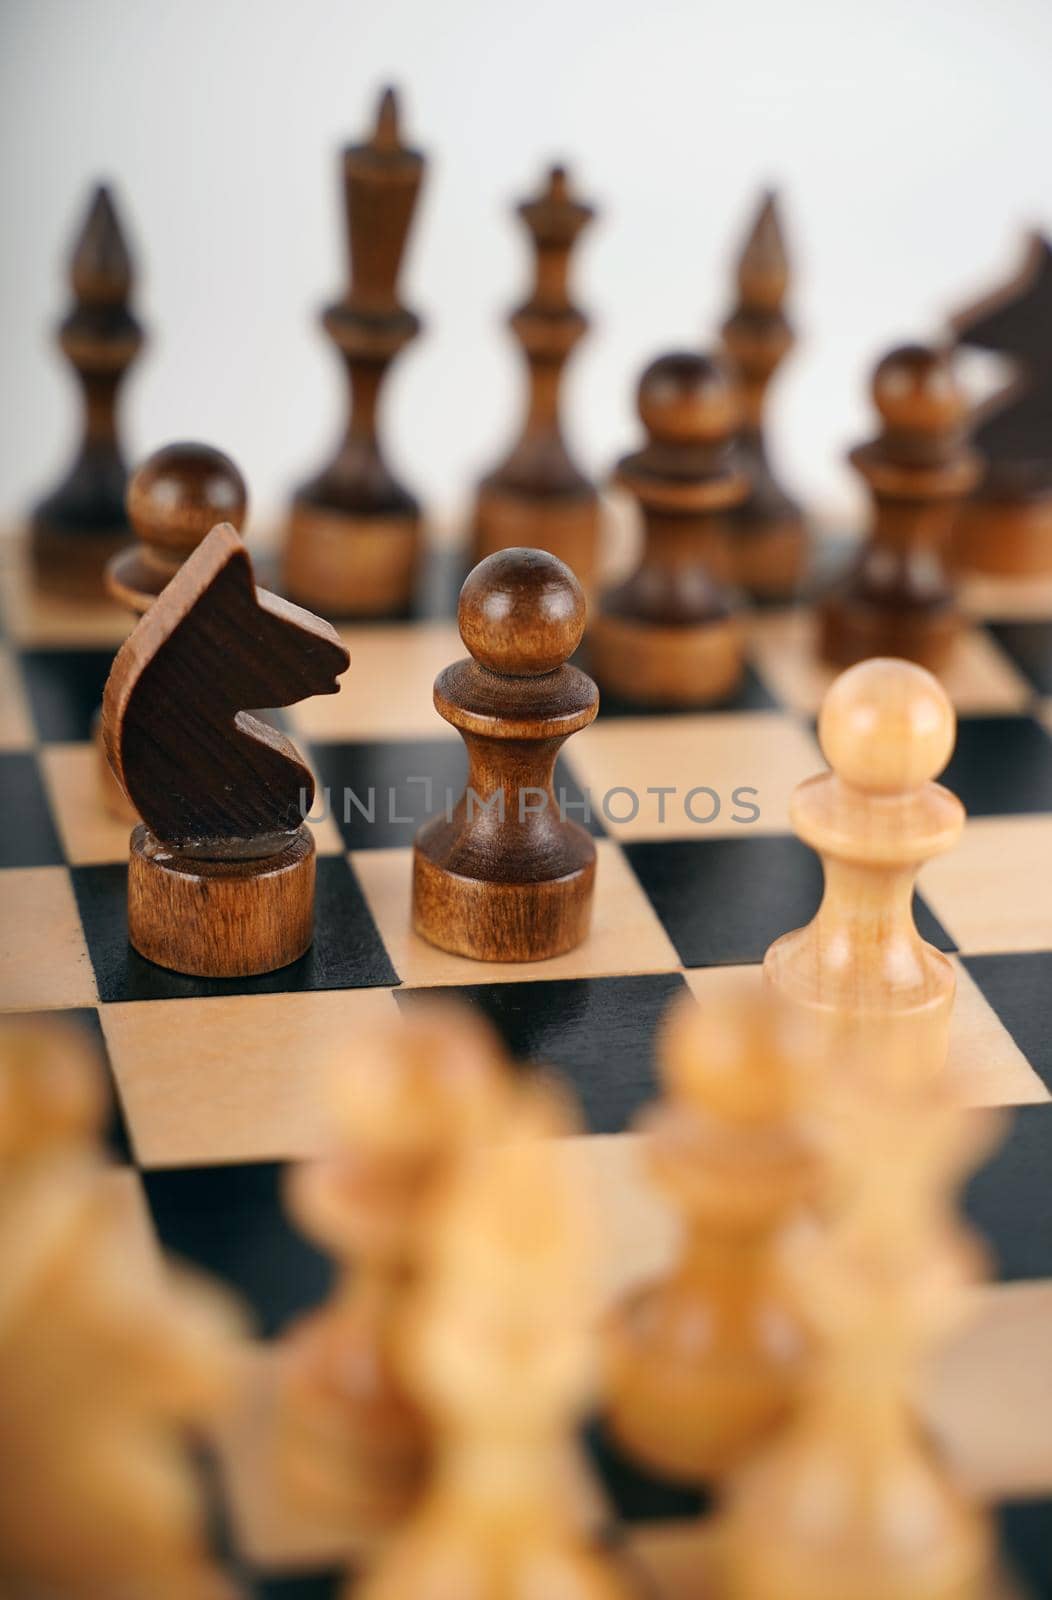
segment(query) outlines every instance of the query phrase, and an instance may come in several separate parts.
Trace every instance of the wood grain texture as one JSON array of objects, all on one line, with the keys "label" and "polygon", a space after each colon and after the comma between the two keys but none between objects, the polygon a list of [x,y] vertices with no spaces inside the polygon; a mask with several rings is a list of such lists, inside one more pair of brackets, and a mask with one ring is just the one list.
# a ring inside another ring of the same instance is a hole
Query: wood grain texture
[{"label": "wood grain texture", "polygon": [[523,428],[508,455],[480,484],[474,513],[473,536],[476,561],[504,548],[528,546],[545,549],[566,563],[587,589],[593,583],[598,544],[600,512],[597,488],[574,461],[564,438],[560,414],[560,394],[566,362],[588,329],[588,320],[572,300],[569,285],[570,264],[576,240],[595,217],[594,209],[574,196],[565,167],[552,167],[542,191],[516,208],[528,232],[533,252],[534,280],[529,298],[509,316],[510,327],[525,356],[528,373],[528,397]]},{"label": "wood grain texture", "polygon": [[562,815],[553,786],[554,762],[565,739],[594,720],[599,704],[595,686],[585,674],[565,663],[584,631],[584,594],[574,575],[552,555],[536,550],[507,550],[487,558],[471,572],[460,595],[460,632],[474,659],[457,662],[440,674],[435,685],[435,708],[461,733],[468,751],[470,779],[464,795],[449,815],[435,817],[418,832],[414,850],[413,915],[415,931],[444,950],[482,960],[529,961],[561,954],[583,940],[590,922],[596,851],[587,831]]},{"label": "wood grain texture", "polygon": [[100,597],[104,562],[127,533],[124,499],[126,470],[118,435],[117,404],[120,385],[143,343],[143,331],[129,306],[134,282],[133,266],[111,190],[100,185],[94,193],[72,254],[69,273],[74,305],[58,329],[58,342],[77,379],[82,399],[82,429],[77,451],[63,478],[32,511],[32,552],[38,582],[49,591],[79,597]]},{"label": "wood grain texture", "polygon": [[685,998],[667,1018],[662,1037],[663,1098],[643,1114],[639,1125],[651,1178],[666,1194],[683,1226],[682,1247],[671,1270],[633,1290],[615,1310],[606,1333],[606,1418],[621,1447],[660,1476],[689,1483],[713,1482],[735,1467],[787,1416],[798,1390],[810,1341],[778,1275],[778,1245],[816,1190],[817,1167],[800,1112],[805,1056],[795,1051],[791,1027],[757,982],[751,992],[720,990],[702,1007]]},{"label": "wood grain texture", "polygon": [[879,438],[854,450],[849,458],[868,484],[874,500],[874,522],[854,569],[821,607],[820,651],[834,665],[847,666],[871,656],[901,656],[937,672],[945,670],[961,622],[945,564],[945,549],[959,504],[979,480],[980,460],[967,444],[968,402],[945,351],[907,345],[888,353],[874,371],[872,394],[883,424]]},{"label": "wood grain texture", "polygon": [[637,404],[649,440],[643,449],[619,461],[615,479],[633,495],[642,509],[645,545],[639,566],[625,581],[602,596],[599,615],[590,632],[591,657],[599,684],[624,700],[640,703],[701,704],[728,697],[741,677],[743,642],[723,578],[730,568],[725,513],[743,502],[749,488],[731,453],[741,418],[741,397],[731,371],[717,359],[689,353],[675,353],[657,359],[642,373]]},{"label": "wood grain texture", "polygon": [[423,155],[402,142],[396,93],[388,88],[381,97],[371,137],[343,152],[344,207],[350,275],[345,295],[325,310],[322,323],[344,362],[350,397],[347,427],[337,453],[324,469],[296,492],[292,506],[285,559],[285,585],[294,597],[338,615],[381,615],[402,610],[409,604],[419,551],[421,510],[414,496],[397,478],[384,456],[379,430],[380,394],[392,361],[419,332],[420,320],[399,299],[398,281],[426,165]]},{"label": "wood grain texture", "polygon": [[801,509],[779,482],[769,462],[764,426],[764,409],[770,381],[795,342],[792,327],[782,308],[789,284],[790,269],[781,217],[775,193],[764,194],[736,265],[737,300],[721,329],[723,345],[741,377],[745,418],[737,446],[738,461],[749,480],[748,496],[728,516],[732,570],[735,581],[758,597],[790,596],[800,582],[807,560],[807,534]]},{"label": "wood grain texture", "polygon": [[819,739],[832,771],[803,782],[793,797],[790,815],[794,831],[821,856],[825,873],[825,894],[813,922],[778,939],[767,951],[763,968],[768,981],[816,1030],[815,1050],[839,1060],[846,1073],[876,1057],[907,1064],[912,1073],[940,1072],[945,1065],[956,978],[948,959],[919,937],[911,902],[917,873],[926,860],[954,846],[961,833],[965,814],[958,798],[932,781],[950,759],[957,723],[946,693],[933,676],[910,662],[873,658],[841,674],[826,695],[819,719]]}]

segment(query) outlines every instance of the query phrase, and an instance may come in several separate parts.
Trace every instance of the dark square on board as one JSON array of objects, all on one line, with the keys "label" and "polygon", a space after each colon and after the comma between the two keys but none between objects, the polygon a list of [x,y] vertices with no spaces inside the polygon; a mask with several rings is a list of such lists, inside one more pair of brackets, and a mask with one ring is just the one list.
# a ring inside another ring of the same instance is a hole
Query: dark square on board
[{"label": "dark square on board", "polygon": [[0,813],[4,822],[0,832],[0,868],[23,868],[64,865],[64,858],[52,817],[35,753],[31,751],[0,752]]},{"label": "dark square on board", "polygon": [[1052,619],[1035,620],[1013,620],[986,624],[997,642],[1040,695],[1052,696]]},{"label": "dark square on board", "polygon": [[1034,1280],[1052,1277],[1052,1186],[1048,1183],[1052,1162],[1052,1103],[1044,1103],[1016,1108],[1011,1114],[1006,1138],[972,1177],[966,1189],[966,1213],[988,1241],[996,1257],[996,1276],[1004,1281]]},{"label": "dark square on board", "polygon": [[[673,997],[688,991],[679,972],[627,976],[471,985],[441,990],[479,1009],[499,1032],[511,1056],[519,1062],[550,1067],[567,1079],[582,1106],[588,1130],[593,1133],[622,1132],[640,1106],[656,1094],[654,1043],[656,1029]],[[408,1005],[436,991],[407,989],[398,991],[399,1004]]]},{"label": "dark square on board", "polygon": [[101,705],[103,691],[115,653],[112,649],[44,650],[23,651],[20,658],[33,718],[39,737],[44,742],[82,742],[91,739],[93,718]]},{"label": "dark square on board", "polygon": [[[312,816],[331,813],[349,851],[410,846],[421,823],[457,803],[464,790],[468,774],[467,753],[460,738],[448,739],[347,743],[316,743],[311,746],[311,761],[319,784]],[[568,817],[586,826],[593,835],[601,837],[604,831],[598,815],[585,816],[582,792],[564,755],[556,764],[555,791],[557,800],[565,801]]]},{"label": "dark square on board", "polygon": [[171,972],[144,959],[129,945],[127,931],[127,868],[114,864],[76,867],[70,871],[101,1001],[144,1000],[391,986],[399,982],[352,868],[343,856],[317,858],[314,942],[298,962],[262,976],[226,979],[202,979]]},{"label": "dark square on board", "polygon": [[[748,836],[745,829],[741,838],[647,841],[625,845],[625,853],[686,968],[760,963],[769,945],[779,936],[810,921],[822,899],[822,867],[815,853],[793,836]],[[919,895],[913,904],[920,934],[939,949],[949,951],[956,947]]]},{"label": "dark square on board", "polygon": [[963,717],[959,720],[955,750],[940,781],[958,795],[970,816],[1029,814],[1052,810],[1052,739],[1040,723],[1030,716]]},{"label": "dark square on board", "polygon": [[1052,1092],[1052,951],[1031,951],[962,957],[962,963],[1047,1088]]}]

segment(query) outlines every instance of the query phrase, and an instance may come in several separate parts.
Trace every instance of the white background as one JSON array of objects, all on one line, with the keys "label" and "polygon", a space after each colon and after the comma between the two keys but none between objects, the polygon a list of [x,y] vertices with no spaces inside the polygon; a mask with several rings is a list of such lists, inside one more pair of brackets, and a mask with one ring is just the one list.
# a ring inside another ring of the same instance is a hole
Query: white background
[{"label": "white background", "polygon": [[775,443],[786,477],[818,508],[851,503],[842,449],[869,429],[866,370],[889,342],[935,333],[947,311],[1016,266],[1023,227],[1052,224],[1052,7],[1047,0],[721,0],[582,0],[369,0],[4,0],[0,20],[0,163],[2,167],[0,516],[16,516],[64,462],[73,431],[74,394],[48,336],[66,301],[62,260],[93,179],[113,179],[141,269],[138,308],[152,338],[126,393],[126,434],[133,457],[176,437],[199,437],[231,451],[249,477],[257,525],[278,515],[289,488],[318,465],[335,440],[342,404],[338,370],[313,315],[343,284],[336,151],[365,128],[380,84],[401,85],[409,134],[433,159],[408,260],[407,297],[429,326],[398,366],[385,414],[392,457],[435,512],[448,515],[507,442],[520,395],[518,366],[499,319],[523,288],[526,252],[508,203],[534,189],[543,163],[563,157],[604,215],[579,252],[578,297],[597,324],[570,371],[568,429],[584,463],[598,474],[636,438],[631,393],[640,365],[663,349],[707,340],[727,304],[729,263],[763,182],[781,185],[797,266],[793,310],[802,339],[775,392]]}]

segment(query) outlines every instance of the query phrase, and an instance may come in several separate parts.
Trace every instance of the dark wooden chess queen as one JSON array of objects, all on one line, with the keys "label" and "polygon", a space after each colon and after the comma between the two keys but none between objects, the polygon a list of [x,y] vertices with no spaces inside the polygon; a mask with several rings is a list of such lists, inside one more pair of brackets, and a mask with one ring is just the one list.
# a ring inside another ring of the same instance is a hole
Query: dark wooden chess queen
[{"label": "dark wooden chess queen", "polygon": [[975,440],[986,464],[974,496],[965,505],[955,527],[952,557],[961,568],[1004,576],[1052,576],[1052,245],[1038,233],[1029,238],[1020,272],[1008,285],[957,314],[951,322],[959,342],[1012,358],[1016,369],[1012,381],[981,409]]},{"label": "dark wooden chess queen", "polygon": [[314,779],[293,745],[276,730],[247,714],[246,707],[287,706],[315,693],[334,693],[350,658],[330,625],[254,585],[248,553],[232,526],[220,523],[193,551],[120,649],[107,683],[103,703],[103,735],[110,765],[143,822],[132,831],[128,913],[130,941],[145,958],[177,971],[207,977],[245,976],[273,970],[299,958],[312,942],[316,847],[304,818],[313,800]]},{"label": "dark wooden chess queen", "polygon": [[729,514],[731,572],[736,582],[758,597],[784,597],[796,590],[805,569],[807,554],[807,532],[799,505],[782,489],[769,464],[763,421],[766,396],[773,375],[795,343],[793,329],[782,308],[789,281],[789,264],[775,194],[766,194],[744,246],[737,268],[738,303],[722,327],[723,344],[741,376],[745,419],[738,441],[738,459],[751,484],[747,498]]},{"label": "dark wooden chess queen", "polygon": [[588,318],[571,302],[568,278],[571,256],[577,237],[594,218],[594,209],[572,196],[564,167],[552,167],[544,191],[516,208],[529,233],[535,256],[535,279],[530,297],[510,315],[509,324],[529,364],[529,397],[523,429],[508,457],[480,483],[474,515],[474,545],[476,561],[502,548],[530,545],[545,549],[565,562],[587,589],[593,581],[599,533],[600,508],[597,488],[573,461],[563,437],[559,407],[562,376],[570,354],[588,330]]},{"label": "dark wooden chess queen", "polygon": [[903,657],[937,672],[944,669],[960,623],[954,595],[945,567],[945,549],[959,505],[979,479],[980,460],[967,444],[969,406],[947,352],[909,345],[893,351],[878,364],[873,377],[873,398],[884,424],[880,437],[851,451],[850,460],[869,485],[875,505],[875,521],[854,570],[821,607],[821,653],[833,664],[844,667],[872,656]]},{"label": "dark wooden chess queen", "polygon": [[691,705],[724,699],[734,691],[742,673],[743,641],[729,592],[721,580],[728,564],[726,513],[743,501],[749,485],[735,462],[733,448],[740,419],[740,396],[733,375],[719,360],[694,353],[676,353],[659,358],[644,371],[638,388],[638,408],[648,436],[645,448],[620,460],[614,479],[635,497],[643,511],[645,543],[641,562],[630,578],[602,596],[600,614],[590,635],[591,658],[600,686],[623,699],[644,705]]},{"label": "dark wooden chess queen", "polygon": [[31,519],[31,547],[38,583],[47,590],[77,597],[100,598],[104,563],[129,533],[124,504],[126,469],[117,433],[117,398],[122,379],[143,344],[143,332],[129,305],[133,284],[132,264],[110,190],[102,185],[95,192],[72,255],[69,274],[75,304],[58,329],[59,345],[79,380],[83,402],[82,434],[77,454],[62,481],[36,506]]},{"label": "dark wooden chess queen", "polygon": [[402,612],[410,602],[420,546],[421,516],[418,501],[397,479],[385,460],[378,433],[378,414],[382,385],[393,359],[419,333],[420,319],[398,300],[398,279],[426,165],[422,154],[402,144],[394,90],[383,92],[372,138],[343,152],[343,166],[350,281],[345,297],[326,309],[321,320],[345,364],[350,388],[350,411],[345,437],[335,457],[324,470],[295,493],[291,513],[283,581],[294,598],[339,615],[380,615]]},{"label": "dark wooden chess queen", "polygon": [[570,569],[548,553],[531,549],[511,549],[493,554],[472,570],[461,591],[458,621],[469,655],[438,674],[434,691],[435,708],[463,736],[469,756],[469,786],[451,814],[436,817],[419,830],[414,850],[413,915],[415,930],[438,947],[479,960],[526,961],[545,959],[571,950],[585,938],[590,924],[596,860],[594,843],[583,827],[563,816],[552,785],[555,760],[564,741],[595,719],[599,694],[590,678],[566,662],[581,640],[585,617],[585,595]]}]

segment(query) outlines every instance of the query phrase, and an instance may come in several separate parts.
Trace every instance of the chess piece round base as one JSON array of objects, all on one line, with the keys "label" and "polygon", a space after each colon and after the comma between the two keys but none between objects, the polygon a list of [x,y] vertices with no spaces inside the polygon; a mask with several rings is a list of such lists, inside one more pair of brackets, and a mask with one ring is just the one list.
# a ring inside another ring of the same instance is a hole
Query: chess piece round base
[{"label": "chess piece round base", "polygon": [[596,865],[594,845],[584,829],[568,821],[564,826],[581,863],[561,876],[541,881],[504,883],[467,878],[440,865],[428,854],[428,828],[419,833],[413,858],[413,924],[417,933],[440,949],[476,960],[522,962],[545,960],[571,951],[586,939],[590,927]]},{"label": "chess piece round base", "polygon": [[974,499],[962,508],[954,531],[950,561],[956,570],[1006,577],[1052,576],[1052,489],[1051,485],[1045,493],[1015,500]]},{"label": "chess piece round base", "polygon": [[740,625],[735,618],[723,617],[700,624],[664,625],[646,623],[606,614],[599,617],[589,636],[590,663],[601,688],[622,699],[644,705],[694,705],[718,702],[732,696],[741,681],[743,669],[743,638]]},{"label": "chess piece round base", "polygon": [[405,612],[411,603],[421,544],[421,525],[418,515],[359,516],[297,500],[292,507],[284,566],[284,585],[288,594],[299,603],[321,609],[326,616],[381,616]]},{"label": "chess piece round base", "polygon": [[128,927],[131,944],[142,956],[160,966],[193,976],[217,978],[255,976],[287,966],[304,954],[312,942],[315,874],[315,844],[306,823],[279,854],[257,859],[205,860],[172,852],[141,822],[132,832],[128,887]]},{"label": "chess piece round base", "polygon": [[780,523],[751,527],[747,523],[731,521],[730,560],[732,582],[758,599],[783,599],[791,597],[799,588],[807,568],[808,542],[806,530],[800,518],[792,517]]},{"label": "chess piece round base", "polygon": [[105,587],[110,596],[137,615],[143,614],[178,570],[179,560],[165,563],[152,559],[138,547],[122,549],[107,565],[105,573]]},{"label": "chess piece round base", "polygon": [[891,657],[909,660],[936,674],[945,670],[960,630],[960,616],[951,598],[931,608],[904,606],[896,611],[888,605],[874,606],[861,597],[846,594],[830,596],[819,610],[819,647],[823,659],[839,668],[846,668],[873,657]]},{"label": "chess piece round base", "polygon": [[554,555],[569,567],[587,591],[595,582],[600,523],[600,504],[594,492],[545,498],[525,496],[494,486],[483,486],[479,492],[473,535],[473,564],[502,549],[521,547],[539,548]]},{"label": "chess piece round base", "polygon": [[43,594],[68,599],[98,602],[106,597],[105,571],[108,561],[127,543],[128,526],[102,531],[66,530],[40,522],[32,527],[29,551],[35,586]]}]

